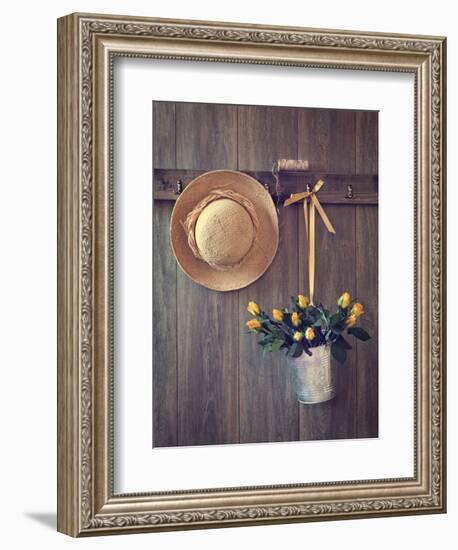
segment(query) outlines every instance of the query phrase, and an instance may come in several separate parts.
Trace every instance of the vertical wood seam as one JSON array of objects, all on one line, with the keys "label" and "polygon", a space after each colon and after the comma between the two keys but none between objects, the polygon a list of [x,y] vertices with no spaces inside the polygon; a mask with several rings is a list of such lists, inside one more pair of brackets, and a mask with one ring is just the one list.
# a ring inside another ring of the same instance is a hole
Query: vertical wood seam
[{"label": "vertical wood seam", "polygon": [[240,416],[241,418],[240,409],[240,298],[238,294],[237,296],[237,356],[237,424],[238,428],[237,439],[237,443],[240,443]]},{"label": "vertical wood seam", "polygon": [[[359,420],[357,412],[359,411],[359,401],[360,397],[359,392],[359,371],[358,348],[359,346],[357,341],[355,341],[354,352],[355,350],[355,405],[356,409],[354,431],[355,429],[355,437],[358,437],[360,426]],[[357,208],[354,208],[354,247],[355,253],[354,255],[355,289],[357,299],[359,291],[357,265],[358,267],[358,261],[357,254],[358,256],[357,235],[358,234],[357,227],[358,221]],[[359,155],[358,124],[359,115],[355,111],[354,115],[354,173],[358,175],[359,171],[358,161]]]},{"label": "vertical wood seam", "polygon": [[[300,241],[299,212],[299,208],[295,208],[296,212],[296,223],[297,243],[296,266],[296,290],[299,291],[300,270],[299,253]],[[299,111],[297,108],[295,111],[296,121],[296,158],[299,159]],[[297,399],[297,440],[300,441],[301,439],[301,423],[300,404]]]},{"label": "vertical wood seam", "polygon": [[[241,399],[240,379],[241,361],[240,336],[240,311],[241,305],[240,294],[241,293],[237,292],[237,326],[238,330],[237,335],[237,402],[238,430],[237,443],[240,443],[241,421],[241,409],[240,405]],[[236,127],[236,160],[237,170],[241,169],[240,168],[239,163],[239,127],[240,119],[239,115],[240,111],[240,106],[237,106],[236,111],[237,122]]]},{"label": "vertical wood seam", "polygon": [[[356,340],[355,351],[355,404],[356,408],[355,421],[355,437],[358,437],[360,428],[359,416],[357,413],[359,410],[359,401],[360,397],[359,390],[359,361],[358,356],[359,344]],[[357,227],[358,223],[358,209],[354,207],[354,232],[355,254],[354,260],[355,262],[355,289],[356,297],[358,300],[359,292],[359,283],[357,267],[358,267],[358,253],[357,239],[358,231]],[[356,156],[356,148],[355,150],[355,158]]]},{"label": "vertical wood seam", "polygon": [[[156,445],[155,422],[155,399],[154,392],[155,394],[154,381],[155,374],[154,370],[155,368],[154,359],[154,348],[152,351],[152,367],[151,380],[152,402],[152,442],[153,450]],[[154,171],[156,162],[155,147],[155,118],[156,114],[155,103],[153,99],[152,106],[152,157],[153,171],[151,179],[154,187]],[[154,202],[154,192],[152,192],[152,236],[152,275],[153,279],[152,286],[154,285],[154,268],[155,264],[154,259],[154,211],[155,207]],[[155,318],[154,303],[154,290],[152,287],[151,292],[152,318],[152,331],[154,331],[154,322]],[[152,336],[152,342],[154,347],[154,339]]]},{"label": "vertical wood seam", "polygon": [[173,105],[174,126],[174,162],[175,170],[177,167],[177,125],[176,106],[176,102],[174,102]]},{"label": "vertical wood seam", "polygon": [[[157,294],[161,292],[161,274],[156,281],[157,270],[163,263],[165,279],[164,283],[168,285],[176,284],[170,299],[175,299],[175,303],[166,318],[165,324],[175,324],[177,312],[176,298],[177,268],[170,247],[170,240],[167,230],[170,221],[171,205],[157,203],[152,196],[153,229],[153,316],[156,321],[153,326],[153,374],[152,378],[153,434],[153,447],[176,446],[178,437],[178,415],[177,390],[178,386],[177,377],[177,340],[170,342],[167,349],[167,357],[157,354],[157,346],[167,345],[162,338],[167,338],[167,333],[160,335],[161,330],[154,337],[157,327],[157,317],[160,307],[155,303]],[[174,169],[176,160],[175,118],[175,103],[165,101],[153,101],[153,168],[159,166]],[[154,132],[160,128],[164,130],[166,139],[161,143],[160,131],[156,136]],[[159,246],[159,258],[155,258],[155,252],[158,245],[157,238],[163,243]],[[154,416],[154,411],[159,406],[160,412],[159,416]],[[165,246],[164,253],[160,247]]]},{"label": "vertical wood seam", "polygon": [[[179,377],[180,371],[178,367],[179,360],[178,349],[178,337],[175,340],[175,355],[176,387],[176,441],[178,446],[181,445],[180,436],[180,413],[181,415],[179,404]],[[176,102],[173,102],[174,131],[174,167],[177,168],[177,125],[176,106]],[[175,260],[175,321],[178,322],[178,284],[177,263]]]}]

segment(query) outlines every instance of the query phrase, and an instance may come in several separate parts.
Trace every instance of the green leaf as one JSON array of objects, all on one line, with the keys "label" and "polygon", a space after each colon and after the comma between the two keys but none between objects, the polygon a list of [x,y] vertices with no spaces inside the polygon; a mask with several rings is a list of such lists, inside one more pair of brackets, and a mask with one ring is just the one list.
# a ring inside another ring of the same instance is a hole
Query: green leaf
[{"label": "green leaf", "polygon": [[371,337],[365,330],[360,327],[350,327],[347,332],[362,341],[366,341],[370,339]]},{"label": "green leaf", "polygon": [[313,323],[320,319],[321,317],[321,311],[317,308],[313,306],[307,310],[307,317],[311,319]]},{"label": "green leaf", "polygon": [[329,322],[329,318],[330,314],[329,310],[324,307],[323,304],[320,303],[317,307],[316,309],[320,312],[320,318],[324,323],[326,326]]},{"label": "green leaf", "polygon": [[332,315],[330,319],[330,323],[331,327],[333,327],[338,324],[341,320],[341,316],[340,313],[336,313]]},{"label": "green leaf", "polygon": [[337,344],[347,350],[351,350],[352,348],[352,346],[340,335],[337,340]]},{"label": "green leaf", "polygon": [[343,323],[340,323],[331,328],[335,334],[339,334],[345,330],[345,327]]},{"label": "green leaf", "polygon": [[339,345],[337,341],[331,344],[331,352],[333,357],[340,363],[344,363],[346,359],[346,351],[343,347]]},{"label": "green leaf", "polygon": [[279,351],[284,343],[283,340],[278,339],[274,339],[273,343],[272,341],[271,351],[274,352]]}]

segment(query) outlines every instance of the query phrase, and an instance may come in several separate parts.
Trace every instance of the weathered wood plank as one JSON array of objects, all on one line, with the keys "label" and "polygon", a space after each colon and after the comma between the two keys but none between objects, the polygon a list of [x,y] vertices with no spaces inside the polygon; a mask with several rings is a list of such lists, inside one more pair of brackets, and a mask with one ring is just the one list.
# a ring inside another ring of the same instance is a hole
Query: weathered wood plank
[{"label": "weathered wood plank", "polygon": [[[312,185],[319,179],[323,179],[327,183],[320,192],[320,201],[324,204],[346,204],[350,202],[354,204],[375,204],[378,200],[378,177],[370,174],[352,175],[312,172],[302,174],[282,173],[280,179],[280,195],[278,199],[282,201],[289,197],[291,193],[303,191],[308,183]],[[178,196],[176,190],[176,181],[181,180],[183,190],[195,178],[206,170],[188,170],[158,169],[154,170],[153,191],[153,199],[175,201]],[[277,199],[275,192],[275,179],[270,171],[260,171],[246,170],[247,173],[268,187],[272,195]],[[348,200],[348,185],[352,185],[353,198]]]},{"label": "weathered wood plank", "polygon": [[238,313],[236,293],[219,293],[197,285],[180,270],[178,276],[178,318],[177,331],[179,335],[178,357],[179,373],[178,395],[179,445],[196,445],[237,443],[239,439],[238,394]]},{"label": "weathered wood plank", "polygon": [[[321,302],[330,309],[334,309],[340,293],[346,290],[354,295],[356,291],[355,260],[355,206],[328,206],[326,211],[336,231],[335,235],[328,232],[320,220],[316,219],[316,259],[315,282],[315,303]],[[300,439],[305,440],[351,438],[356,435],[356,351],[352,350],[348,353],[346,362],[342,365],[337,363],[338,375],[337,394],[334,399],[324,403],[300,406]],[[306,247],[302,245],[299,249],[299,280],[300,288],[304,294],[308,295],[308,260]],[[304,234],[303,222],[299,227],[300,235]]]},{"label": "weathered wood plank", "polygon": [[297,110],[293,108],[279,107],[245,106],[238,106],[238,115],[239,140],[238,149],[238,165],[240,170],[271,171],[274,162],[279,159],[286,158],[295,159],[297,154]]},{"label": "weathered wood plank", "polygon": [[356,347],[358,368],[357,373],[357,437],[378,437],[378,293],[378,208],[374,206],[363,206],[356,209],[356,250],[357,296],[364,306],[365,313],[361,320],[361,325],[371,334],[371,340],[364,342],[358,342]]},{"label": "weathered wood plank", "polygon": [[[336,206],[327,205],[326,210],[336,230],[336,236],[328,233],[318,217],[316,221],[317,234],[316,243],[315,300],[333,308],[340,293],[347,290],[354,294],[356,290],[355,263],[355,201],[349,200],[348,205]],[[298,150],[300,158],[309,158],[311,170],[333,171],[353,174],[355,170],[355,111],[324,109],[304,109],[299,112],[298,122],[299,132]],[[333,439],[354,437],[356,430],[356,353],[349,352],[345,365],[338,365],[338,375],[337,396],[327,403],[300,406],[300,438],[305,440],[310,439]],[[303,293],[308,294],[308,262],[306,246],[301,246],[299,250],[299,281]],[[330,187],[325,179],[326,185],[320,193],[320,202],[326,188]],[[305,232],[302,221],[299,229],[301,236]],[[341,193],[346,192],[346,186],[340,181],[341,188]]]},{"label": "weathered wood plank", "polygon": [[170,102],[161,102],[153,101],[153,163],[155,169],[162,168],[175,168],[176,153],[175,140],[175,104]]},{"label": "weathered wood plank", "polygon": [[154,207],[153,220],[153,446],[157,447],[178,445],[177,398],[177,354],[176,350],[177,342],[176,319],[176,283],[177,265],[170,246],[168,231],[172,209],[172,203],[156,203]]},{"label": "weathered wood plank", "polygon": [[[242,322],[250,317],[246,309],[248,300],[256,300],[266,311],[288,304],[290,297],[297,290],[297,209],[289,208],[281,211],[280,224],[280,244],[275,260],[267,272],[254,284],[239,291],[240,331],[240,442],[292,441],[298,439],[298,404],[289,379],[284,354],[276,353],[263,359],[261,350],[254,335],[247,333]],[[296,113],[294,109],[261,107],[239,107],[239,170],[269,170],[278,158],[296,158],[297,150],[297,130]]]},{"label": "weathered wood plank", "polygon": [[239,291],[240,329],[240,442],[292,441],[298,439],[298,404],[290,381],[284,354],[279,352],[262,357],[262,351],[255,336],[247,333],[243,322],[251,317],[246,308],[248,301],[254,300],[269,314],[274,307],[281,307],[290,303],[290,296],[297,291],[297,208],[290,207],[281,212],[280,228],[281,234],[279,249],[273,263],[267,272],[254,284]]},{"label": "weathered wood plank", "polygon": [[338,172],[350,174],[355,172],[355,111],[334,109],[299,109],[298,114],[298,143],[299,157],[309,159],[311,171]]},{"label": "weathered wood plank", "polygon": [[201,169],[206,171],[214,169],[237,168],[237,107],[232,105],[185,103],[176,103],[176,136],[177,168],[190,169]]},{"label": "weathered wood plank", "polygon": [[[164,330],[178,335],[176,379],[164,382],[177,389],[177,398],[164,397],[166,415],[172,416],[174,406],[178,432],[177,441],[163,444],[193,445],[223,443],[371,437],[377,429],[374,419],[368,412],[370,401],[374,401],[374,386],[370,375],[364,371],[357,378],[356,367],[360,362],[359,348],[349,353],[347,362],[340,370],[338,395],[333,401],[320,405],[299,406],[291,386],[284,357],[278,354],[263,360],[255,337],[246,334],[243,321],[248,318],[246,303],[253,298],[267,310],[288,303],[290,294],[307,291],[307,278],[303,221],[298,206],[281,209],[281,242],[276,259],[266,274],[250,287],[231,293],[215,293],[195,284],[178,269],[176,290],[178,317],[170,316]],[[191,104],[176,104],[177,147],[174,153],[172,144],[154,155],[161,157],[164,164],[154,164],[154,204],[172,206],[175,188],[176,179],[182,179],[184,186],[202,171],[221,168],[231,168],[246,171],[263,183],[273,184],[270,167],[277,158],[308,158],[313,171],[303,175],[282,174],[282,190],[287,194],[298,191],[321,177],[327,182],[319,196],[337,230],[337,236],[328,235],[317,218],[317,251],[327,260],[322,266],[318,258],[316,281],[316,297],[331,306],[341,291],[347,290],[361,298],[360,291],[374,295],[373,280],[357,276],[363,256],[356,255],[356,250],[373,244],[377,196],[377,163],[374,159],[373,113],[347,111]],[[168,233],[169,221],[163,209],[155,219]],[[344,199],[348,183],[353,183],[354,200]],[[363,231],[370,231],[367,241],[360,243]],[[364,364],[374,362],[371,354]],[[369,322],[374,314],[367,309]],[[171,138],[165,133],[164,144]],[[369,414],[367,422],[360,419]]]},{"label": "weathered wood plank", "polygon": [[[153,446],[157,447],[178,445],[177,394],[177,364],[176,347],[177,343],[176,326],[176,279],[177,265],[170,245],[169,232],[170,217],[173,204],[154,202],[153,207],[153,367]],[[154,167],[175,168],[175,108],[173,103],[153,102],[153,159]]]},{"label": "weathered wood plank", "polygon": [[355,114],[355,122],[356,164],[356,173],[359,174],[369,173],[378,174],[378,111],[357,111]]},{"label": "weathered wood plank", "polygon": [[[365,314],[361,321],[373,338],[369,342],[357,342],[358,371],[357,382],[357,419],[357,437],[378,437],[378,431],[378,313],[378,208],[374,206],[366,206],[356,209],[356,254],[357,293],[365,308]],[[378,112],[374,111],[356,112],[356,169],[359,174],[368,170],[378,173]]]},{"label": "weathered wood plank", "polygon": [[[195,445],[236,443],[239,439],[238,400],[238,337],[239,333],[237,293],[218,293],[199,286],[178,269],[177,285],[177,332],[179,336],[178,351],[178,393],[179,445]],[[177,168],[207,170],[225,168],[237,169],[237,110],[235,106],[176,103]]]}]

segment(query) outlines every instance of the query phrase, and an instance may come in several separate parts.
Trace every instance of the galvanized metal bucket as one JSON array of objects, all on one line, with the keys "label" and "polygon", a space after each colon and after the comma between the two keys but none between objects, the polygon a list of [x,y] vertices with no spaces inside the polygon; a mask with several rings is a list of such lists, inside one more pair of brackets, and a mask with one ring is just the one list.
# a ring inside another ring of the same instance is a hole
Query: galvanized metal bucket
[{"label": "galvanized metal bucket", "polygon": [[336,378],[337,374],[335,365],[331,365],[330,345],[324,345],[311,349],[312,355],[310,356],[304,353],[298,358],[288,358],[288,363],[292,381],[300,403],[311,404],[324,402],[333,399],[336,394]]}]

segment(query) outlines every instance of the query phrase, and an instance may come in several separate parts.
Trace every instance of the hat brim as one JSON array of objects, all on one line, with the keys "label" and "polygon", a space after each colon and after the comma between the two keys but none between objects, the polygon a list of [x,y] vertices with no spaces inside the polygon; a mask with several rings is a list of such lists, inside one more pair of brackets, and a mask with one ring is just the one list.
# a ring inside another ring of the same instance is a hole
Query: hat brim
[{"label": "hat brim", "polygon": [[[203,174],[194,179],[184,190],[177,199],[171,216],[170,233],[172,248],[179,266],[193,281],[209,289],[220,291],[229,291],[241,289],[253,283],[264,274],[274,259],[278,247],[279,237],[278,219],[275,206],[269,193],[258,181],[246,174],[232,170],[214,170]],[[187,236],[182,225],[187,216],[202,199],[216,189],[231,189],[243,195],[252,202],[259,220],[259,229],[252,247],[241,263],[236,267],[223,271],[215,269],[205,262],[196,258],[189,246]]]}]

